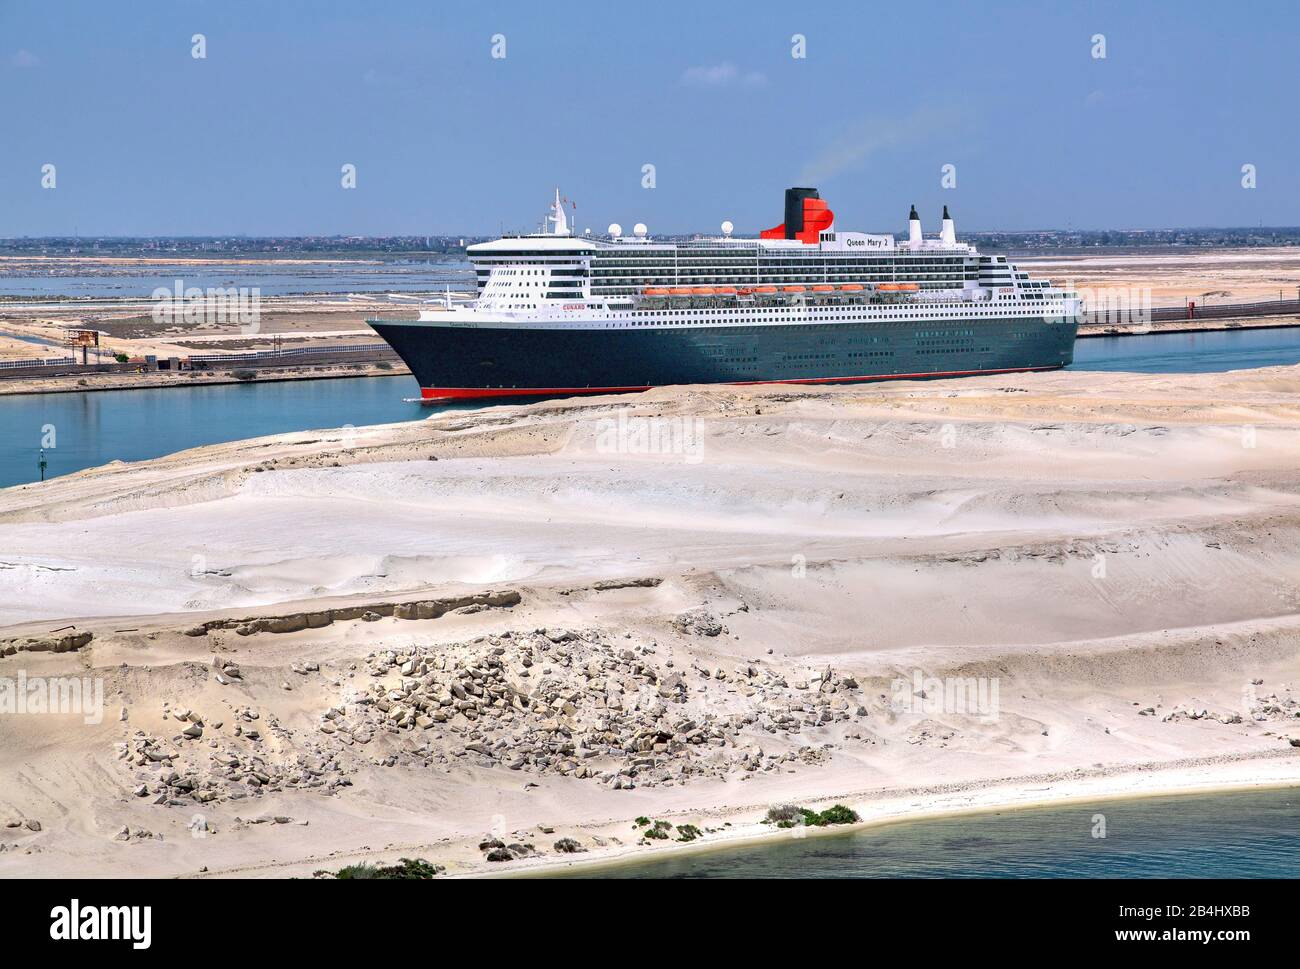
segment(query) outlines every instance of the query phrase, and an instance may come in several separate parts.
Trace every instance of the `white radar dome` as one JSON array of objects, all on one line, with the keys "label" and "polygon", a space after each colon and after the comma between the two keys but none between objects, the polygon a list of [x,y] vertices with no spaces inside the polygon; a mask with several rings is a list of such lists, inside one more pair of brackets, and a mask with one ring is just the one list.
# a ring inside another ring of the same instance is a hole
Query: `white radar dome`
[{"label": "white radar dome", "polygon": [[616,223],[611,223],[608,227],[607,231],[609,236],[614,237],[622,237],[622,228],[620,224]]},{"label": "white radar dome", "polygon": [[721,222],[721,230],[724,236],[730,236],[734,230],[734,224],[729,220]]},{"label": "white radar dome", "polygon": [[643,223],[639,222],[635,224],[633,231],[635,236],[639,238],[645,237],[648,231],[647,226]]}]

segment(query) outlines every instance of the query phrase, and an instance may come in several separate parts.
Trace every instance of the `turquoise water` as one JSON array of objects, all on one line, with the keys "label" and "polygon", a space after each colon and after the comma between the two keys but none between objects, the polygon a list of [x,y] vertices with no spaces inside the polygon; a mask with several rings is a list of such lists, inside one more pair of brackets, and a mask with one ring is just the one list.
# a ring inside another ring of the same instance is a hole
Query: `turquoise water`
[{"label": "turquoise water", "polygon": [[39,275],[23,269],[11,272],[0,268],[0,291],[11,297],[149,297],[157,288],[172,289],[178,279],[187,287],[257,287],[263,296],[390,292],[441,292],[449,285],[454,291],[472,287],[472,271],[467,261],[450,257],[443,260],[386,260],[363,262],[278,263],[274,260],[259,260],[248,263],[228,263],[216,259],[202,263],[131,265],[109,265],[88,273],[79,264],[64,264]]},{"label": "turquoise water", "polygon": [[1300,363],[1300,326],[1287,328],[1215,331],[1120,337],[1092,337],[1076,340],[1073,370],[1152,372],[1215,372]]},{"label": "turquoise water", "polygon": [[45,451],[48,478],[115,460],[138,461],[202,445],[299,430],[400,422],[429,416],[429,409],[402,399],[420,395],[417,383],[410,375],[199,386],[183,388],[27,395],[0,398],[0,487],[38,480],[38,454],[47,425],[54,429],[56,446]]},{"label": "turquoise water", "polygon": [[[1286,789],[1103,802],[1046,809],[1009,811],[889,825],[842,836],[780,839],[769,845],[725,849],[631,865],[558,873],[555,877],[676,878],[1090,878],[1300,878],[1300,789]],[[1105,838],[1093,837],[1099,814],[1105,818]]]},{"label": "turquoise water", "polygon": [[[189,388],[12,396],[0,398],[0,487],[38,480],[38,452],[47,424],[55,427],[57,446],[46,453],[48,478],[115,460],[137,461],[201,445],[296,430],[397,422],[427,417],[431,410],[403,400],[420,394],[413,378],[406,376],[200,386]],[[1237,331],[1078,340],[1074,369],[1161,372],[1216,372],[1230,369],[1300,363],[1300,329]],[[485,405],[471,403],[446,406],[473,407]]]}]

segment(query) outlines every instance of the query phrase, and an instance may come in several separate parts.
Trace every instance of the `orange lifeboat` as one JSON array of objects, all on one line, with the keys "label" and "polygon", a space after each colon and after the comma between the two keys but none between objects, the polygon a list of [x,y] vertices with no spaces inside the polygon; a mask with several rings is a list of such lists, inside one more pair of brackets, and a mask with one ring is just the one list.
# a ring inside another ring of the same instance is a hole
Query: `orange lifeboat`
[{"label": "orange lifeboat", "polygon": [[823,293],[834,292],[835,287],[831,285],[823,285],[819,284],[812,287],[812,291],[816,293]]},{"label": "orange lifeboat", "polygon": [[788,293],[805,293],[805,287],[801,286],[783,286],[783,292]]},{"label": "orange lifeboat", "polygon": [[694,287],[689,291],[693,294],[691,295],[704,296],[714,295],[715,291],[712,287]]},{"label": "orange lifeboat", "polygon": [[882,291],[905,292],[913,292],[919,290],[919,285],[912,283],[882,283],[877,288]]},{"label": "orange lifeboat", "polygon": [[860,284],[844,284],[840,286],[840,290],[847,292],[857,292],[862,291],[864,287]]},{"label": "orange lifeboat", "polygon": [[773,286],[759,286],[754,289],[755,294],[765,295],[769,295],[777,293],[777,288]]},{"label": "orange lifeboat", "polygon": [[647,287],[643,289],[643,295],[649,297],[661,297],[669,294],[669,290],[662,288]]},{"label": "orange lifeboat", "polygon": [[727,286],[725,287],[718,287],[713,291],[718,295],[736,295],[737,291],[734,287]]},{"label": "orange lifeboat", "polygon": [[674,296],[687,296],[691,295],[691,288],[675,287],[668,290],[669,295]]}]

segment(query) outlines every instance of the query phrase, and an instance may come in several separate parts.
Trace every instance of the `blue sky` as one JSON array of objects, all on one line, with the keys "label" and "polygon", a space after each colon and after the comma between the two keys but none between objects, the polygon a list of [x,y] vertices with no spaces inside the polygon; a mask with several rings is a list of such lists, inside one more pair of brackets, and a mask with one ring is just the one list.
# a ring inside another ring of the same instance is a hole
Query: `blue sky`
[{"label": "blue sky", "polygon": [[[653,233],[710,230],[729,217],[743,233],[779,223],[785,186],[814,183],[831,203],[841,229],[897,231],[913,201],[932,232],[943,204],[951,206],[959,229],[1300,225],[1300,135],[1294,99],[1300,90],[1300,4],[1285,2],[998,3],[910,2],[526,2],[146,0],[0,1],[0,235],[487,233],[535,226],[555,185],[576,202],[579,228],[645,221]],[[341,189],[341,165],[357,166],[357,188]],[[194,33],[206,35],[207,58],[190,56]],[[1256,166],[1257,188],[1242,189],[1242,165]],[[57,188],[40,187],[45,164],[56,165]],[[956,188],[941,188],[943,165],[956,166]],[[492,35],[506,36],[506,57],[491,57]],[[806,36],[806,58],[790,56],[795,33]],[[641,187],[645,164],[655,165],[656,186]],[[1106,58],[1091,56],[1097,33],[1105,35]]]}]

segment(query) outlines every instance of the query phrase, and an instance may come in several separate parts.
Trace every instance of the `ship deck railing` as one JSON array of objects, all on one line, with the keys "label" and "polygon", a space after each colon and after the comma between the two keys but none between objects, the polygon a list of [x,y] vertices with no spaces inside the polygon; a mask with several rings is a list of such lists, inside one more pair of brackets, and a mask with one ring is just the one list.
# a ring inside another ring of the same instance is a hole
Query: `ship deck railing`
[{"label": "ship deck railing", "polygon": [[727,308],[753,305],[767,307],[793,306],[813,304],[819,305],[861,306],[868,305],[893,305],[901,303],[929,303],[970,302],[959,298],[932,299],[918,298],[918,294],[893,292],[853,294],[841,293],[807,292],[799,293],[715,295],[641,296],[631,297],[636,306],[647,309],[666,308]]}]

